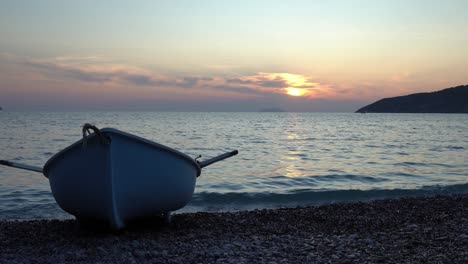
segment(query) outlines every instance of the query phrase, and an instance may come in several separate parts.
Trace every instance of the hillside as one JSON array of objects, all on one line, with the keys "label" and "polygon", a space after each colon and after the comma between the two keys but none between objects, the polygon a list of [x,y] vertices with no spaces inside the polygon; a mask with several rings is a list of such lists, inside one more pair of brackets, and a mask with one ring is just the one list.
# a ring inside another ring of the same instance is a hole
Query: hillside
[{"label": "hillside", "polygon": [[361,108],[355,112],[360,113],[468,113],[468,85],[463,85],[434,92],[424,93],[419,93],[383,99]]}]

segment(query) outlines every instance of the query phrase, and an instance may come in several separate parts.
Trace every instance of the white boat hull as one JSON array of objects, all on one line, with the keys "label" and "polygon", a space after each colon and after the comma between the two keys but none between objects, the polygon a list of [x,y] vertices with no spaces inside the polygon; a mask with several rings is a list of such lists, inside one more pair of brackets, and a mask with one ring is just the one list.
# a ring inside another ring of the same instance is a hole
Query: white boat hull
[{"label": "white boat hull", "polygon": [[44,166],[44,175],[49,178],[52,193],[61,208],[79,219],[95,219],[108,221],[113,229],[122,229],[129,220],[178,210],[189,202],[193,194],[197,177],[200,173],[200,167],[196,161],[184,154],[172,149],[133,135],[113,129],[101,129],[102,134],[111,140],[109,144],[103,144],[95,134],[86,139],[86,144],[81,140],[53,156]]}]

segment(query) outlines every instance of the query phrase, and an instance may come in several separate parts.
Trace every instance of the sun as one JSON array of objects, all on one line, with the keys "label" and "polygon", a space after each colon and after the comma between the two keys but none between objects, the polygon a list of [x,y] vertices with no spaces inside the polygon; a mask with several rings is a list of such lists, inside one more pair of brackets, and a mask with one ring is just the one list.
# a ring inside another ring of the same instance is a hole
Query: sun
[{"label": "sun", "polygon": [[300,75],[301,74],[281,73],[271,75],[275,78],[280,78],[284,80],[285,81],[287,85],[284,89],[287,95],[298,97],[304,96],[308,96],[310,91],[307,89],[314,85],[314,83],[309,82],[306,76]]},{"label": "sun", "polygon": [[295,96],[302,96],[306,94],[307,92],[307,90],[306,89],[296,88],[289,87],[284,89],[286,90],[286,91],[288,95]]},{"label": "sun", "polygon": [[319,84],[311,81],[310,77],[300,74],[284,73],[275,73],[261,72],[256,75],[242,79],[239,84],[259,84],[258,90],[266,91],[270,91],[274,93],[278,93],[289,96],[295,97],[299,97],[310,98],[314,97],[317,92],[317,88],[319,88]]}]

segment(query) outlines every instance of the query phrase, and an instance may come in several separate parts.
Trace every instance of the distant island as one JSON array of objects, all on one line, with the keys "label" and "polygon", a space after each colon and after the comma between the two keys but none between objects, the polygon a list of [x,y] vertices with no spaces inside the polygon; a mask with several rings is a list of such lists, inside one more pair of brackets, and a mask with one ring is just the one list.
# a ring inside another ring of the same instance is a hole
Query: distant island
[{"label": "distant island", "polygon": [[434,92],[424,93],[419,93],[383,99],[361,108],[355,112],[358,113],[468,113],[468,84],[460,86],[449,88]]},{"label": "distant island", "polygon": [[286,111],[280,108],[268,108],[260,110],[260,112],[286,112]]}]

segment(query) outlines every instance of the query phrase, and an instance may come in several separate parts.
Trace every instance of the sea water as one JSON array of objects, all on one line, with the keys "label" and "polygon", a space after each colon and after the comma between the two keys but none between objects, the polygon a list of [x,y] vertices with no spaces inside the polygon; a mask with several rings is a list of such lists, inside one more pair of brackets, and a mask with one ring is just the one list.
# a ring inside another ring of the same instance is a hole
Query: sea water
[{"label": "sea water", "polygon": [[[54,154],[81,138],[81,126],[85,123],[92,123],[99,127],[114,127],[174,148],[194,157],[202,154],[202,160],[235,149],[239,149],[239,155],[205,168],[198,179],[193,200],[180,212],[242,210],[248,209],[286,207],[413,196],[462,193],[468,193],[468,115],[459,114],[366,114],[344,113],[223,113],[171,112],[4,112],[0,114],[0,158],[41,167]],[[0,166],[0,219],[35,219],[72,217],[58,207],[50,191],[49,182],[42,174]]]}]

